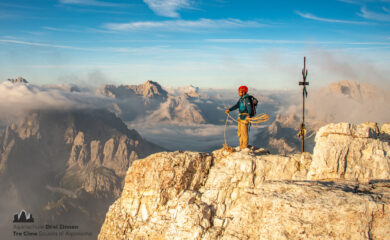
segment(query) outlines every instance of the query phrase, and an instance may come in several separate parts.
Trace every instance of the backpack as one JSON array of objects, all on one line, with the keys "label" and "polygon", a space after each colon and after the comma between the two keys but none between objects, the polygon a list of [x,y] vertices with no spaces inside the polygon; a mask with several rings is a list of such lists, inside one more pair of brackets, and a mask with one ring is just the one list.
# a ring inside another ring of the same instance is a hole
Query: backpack
[{"label": "backpack", "polygon": [[252,95],[248,95],[249,100],[251,104],[252,110],[252,114],[248,117],[254,117],[256,114],[256,108],[258,104],[259,101],[254,97]]}]

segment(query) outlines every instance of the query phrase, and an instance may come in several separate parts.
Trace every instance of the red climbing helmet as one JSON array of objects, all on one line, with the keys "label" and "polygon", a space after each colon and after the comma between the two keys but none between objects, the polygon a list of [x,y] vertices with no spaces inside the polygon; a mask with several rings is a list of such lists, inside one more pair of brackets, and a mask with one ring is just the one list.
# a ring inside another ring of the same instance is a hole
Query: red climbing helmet
[{"label": "red climbing helmet", "polygon": [[242,91],[246,93],[248,92],[248,87],[244,86],[240,86],[238,89],[238,91]]}]

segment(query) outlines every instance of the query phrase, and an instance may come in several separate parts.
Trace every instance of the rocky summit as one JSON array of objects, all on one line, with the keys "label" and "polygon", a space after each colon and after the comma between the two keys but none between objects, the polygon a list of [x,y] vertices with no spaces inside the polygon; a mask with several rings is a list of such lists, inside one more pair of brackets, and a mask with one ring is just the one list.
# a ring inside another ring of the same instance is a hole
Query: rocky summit
[{"label": "rocky summit", "polygon": [[144,159],[135,161],[126,173],[125,184],[122,194],[109,209],[99,235],[99,240],[114,239],[389,239],[390,233],[390,124],[379,126],[375,123],[364,123],[359,125],[340,123],[323,126],[316,134],[316,143],[313,154],[270,155],[267,150],[254,148],[237,151],[228,148],[217,150],[210,154],[191,152],[163,152],[154,154]]}]

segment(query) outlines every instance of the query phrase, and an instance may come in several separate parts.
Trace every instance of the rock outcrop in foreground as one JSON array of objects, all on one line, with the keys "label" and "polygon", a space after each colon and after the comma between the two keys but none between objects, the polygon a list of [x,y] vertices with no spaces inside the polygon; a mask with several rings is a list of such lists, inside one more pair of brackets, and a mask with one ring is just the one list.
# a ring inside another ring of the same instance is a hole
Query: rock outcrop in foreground
[{"label": "rock outcrop in foreground", "polygon": [[189,152],[158,153],[134,162],[127,172],[124,189],[120,198],[110,207],[98,239],[300,239],[390,239],[390,151],[389,124],[382,125],[381,131],[375,123],[367,123],[359,125],[341,123],[327,125],[318,131],[313,155],[308,153],[282,156],[269,154],[263,149],[248,149],[234,153],[221,149],[209,154]]}]

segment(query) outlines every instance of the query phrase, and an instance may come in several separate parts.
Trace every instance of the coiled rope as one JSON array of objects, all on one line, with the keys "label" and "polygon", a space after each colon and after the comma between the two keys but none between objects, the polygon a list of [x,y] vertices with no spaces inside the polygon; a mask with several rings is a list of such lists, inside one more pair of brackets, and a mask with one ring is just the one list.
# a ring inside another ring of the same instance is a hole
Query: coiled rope
[{"label": "coiled rope", "polygon": [[[260,114],[259,114],[254,117],[248,119],[248,122],[252,124],[252,125],[254,124],[256,125],[260,123],[265,122],[269,120],[269,115],[264,113]],[[238,123],[238,120],[234,119],[228,112],[227,114],[227,118],[229,118],[229,117],[234,121]],[[258,126],[253,126],[256,127]]]},{"label": "coiled rope", "polygon": [[[248,119],[247,121],[255,128],[257,128],[259,123],[262,123],[268,121],[270,116],[268,114],[262,113]],[[229,113],[225,113],[227,114],[226,122],[225,120],[224,137],[224,147],[227,146],[228,146],[226,138],[226,130],[229,118],[238,123],[238,120],[234,119]]]}]

